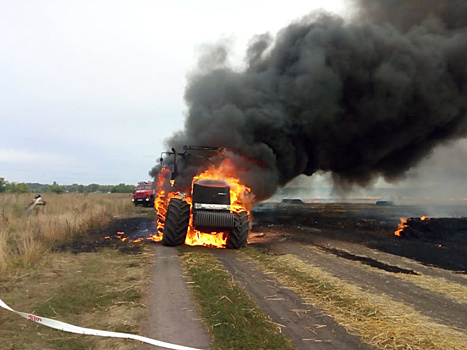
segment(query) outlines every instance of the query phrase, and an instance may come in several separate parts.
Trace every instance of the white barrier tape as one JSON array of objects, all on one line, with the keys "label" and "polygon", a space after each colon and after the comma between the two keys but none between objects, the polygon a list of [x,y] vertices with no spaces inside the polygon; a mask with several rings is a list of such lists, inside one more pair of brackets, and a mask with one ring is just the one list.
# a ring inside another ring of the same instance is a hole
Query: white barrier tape
[{"label": "white barrier tape", "polygon": [[16,311],[11,308],[0,299],[0,306],[25,318],[32,321],[43,325],[52,328],[68,332],[86,335],[90,335],[110,337],[132,339],[165,348],[176,350],[202,350],[195,348],[178,345],[156,340],[149,338],[132,334],[97,330],[88,328],[84,328],[47,318],[25,313]]}]

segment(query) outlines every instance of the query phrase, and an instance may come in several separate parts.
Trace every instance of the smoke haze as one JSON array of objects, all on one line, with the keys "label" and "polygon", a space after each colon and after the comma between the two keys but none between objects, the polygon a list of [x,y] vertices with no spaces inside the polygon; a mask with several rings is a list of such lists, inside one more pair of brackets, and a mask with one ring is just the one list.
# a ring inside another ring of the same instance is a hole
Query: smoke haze
[{"label": "smoke haze", "polygon": [[[184,96],[189,107],[184,129],[167,140],[167,147],[180,149],[185,144],[227,147],[239,169],[239,177],[253,192],[258,199],[265,199],[300,174],[311,175],[319,171],[330,172],[335,185],[342,189],[371,185],[380,177],[394,182],[431,153],[436,146],[467,136],[467,4],[461,0],[353,0],[358,11],[355,18],[349,21],[338,16],[324,13],[313,13],[285,28],[274,39],[268,34],[254,36],[246,53],[246,69],[239,71],[228,67],[228,50],[222,45],[214,45],[200,60],[198,74],[192,74]],[[185,186],[195,170],[180,174]],[[152,177],[157,175],[161,165],[156,165],[151,171]]]}]

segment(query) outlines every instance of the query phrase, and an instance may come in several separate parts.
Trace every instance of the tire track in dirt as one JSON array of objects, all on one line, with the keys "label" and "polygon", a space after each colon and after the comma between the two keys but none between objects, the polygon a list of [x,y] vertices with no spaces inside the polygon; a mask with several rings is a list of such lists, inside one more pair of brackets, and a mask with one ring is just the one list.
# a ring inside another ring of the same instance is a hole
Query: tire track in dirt
[{"label": "tire track in dirt", "polygon": [[264,312],[270,317],[272,322],[276,323],[283,334],[291,338],[294,345],[300,350],[310,349],[323,350],[335,349],[344,350],[370,350],[374,348],[362,343],[358,337],[348,334],[345,329],[322,311],[305,302],[295,293],[281,286],[274,280],[262,272],[251,262],[240,260],[236,251],[220,250],[213,252],[214,256],[222,262],[224,266]]},{"label": "tire track in dirt", "polygon": [[467,329],[467,320],[465,316],[467,313],[467,305],[457,303],[448,298],[410,283],[384,272],[364,266],[360,263],[342,258],[330,253],[321,252],[314,248],[301,243],[285,241],[279,244],[271,245],[267,248],[278,254],[292,254],[309,263],[353,284],[355,284],[372,293],[384,293],[395,300],[411,306],[420,313],[430,317],[438,322],[461,329]]},{"label": "tire track in dirt", "polygon": [[447,280],[460,284],[467,285],[467,279],[463,276],[452,271],[432,266],[428,266],[414,260],[401,256],[388,253],[367,247],[362,244],[358,244],[333,238],[335,233],[331,230],[322,230],[309,227],[299,226],[294,228],[293,239],[294,241],[319,247],[333,248],[348,252],[357,255],[361,255],[389,264],[407,269],[414,270],[423,274],[435,277],[441,277]]},{"label": "tire track in dirt", "polygon": [[[192,294],[187,285],[178,255],[178,250],[174,247],[166,247],[158,244],[154,245],[155,255],[155,260],[153,268],[153,278],[150,284],[146,303],[147,307],[147,319],[143,328],[143,335],[155,339],[171,343],[203,349],[210,349],[210,336],[206,330],[199,317]],[[153,350],[166,349],[147,345],[142,345],[142,349]]]}]

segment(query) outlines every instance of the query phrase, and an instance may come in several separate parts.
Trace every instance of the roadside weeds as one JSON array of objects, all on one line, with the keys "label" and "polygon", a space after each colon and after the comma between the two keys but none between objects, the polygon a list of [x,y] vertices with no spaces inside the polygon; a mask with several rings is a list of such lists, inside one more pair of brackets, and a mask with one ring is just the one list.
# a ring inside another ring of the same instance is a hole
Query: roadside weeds
[{"label": "roadside weeds", "polygon": [[200,309],[200,313],[213,337],[213,349],[231,349],[240,350],[244,349],[293,350],[290,340],[281,334],[278,326],[267,317],[250,298],[242,288],[236,284],[231,275],[226,271],[221,262],[216,259],[208,249],[204,249],[181,246],[179,250],[182,264],[186,273],[191,279],[190,285]]}]

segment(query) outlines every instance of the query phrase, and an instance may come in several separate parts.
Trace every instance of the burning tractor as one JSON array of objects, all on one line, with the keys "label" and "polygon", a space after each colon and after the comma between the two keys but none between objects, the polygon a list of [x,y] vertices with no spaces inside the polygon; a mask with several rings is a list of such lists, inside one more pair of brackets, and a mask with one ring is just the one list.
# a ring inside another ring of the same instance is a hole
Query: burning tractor
[{"label": "burning tractor", "polygon": [[[220,164],[193,178],[191,190],[191,195],[184,193],[167,191],[159,189],[155,207],[158,212],[158,231],[163,245],[170,246],[177,246],[182,244],[195,245],[204,245],[237,249],[246,245],[250,227],[249,220],[249,213],[242,201],[243,194],[248,193],[249,189],[239,183],[238,178],[228,176],[229,169],[234,169],[228,160],[221,157],[225,150],[221,148],[194,146],[184,146],[184,152],[178,152],[174,149],[170,152],[165,152],[171,159],[171,165],[163,168],[159,176],[159,186],[171,175],[170,183],[173,189],[178,173],[179,166],[187,167],[198,160],[209,161],[216,158],[218,162],[221,158]],[[161,165],[164,160],[161,156]],[[200,156],[200,152],[206,154]]]}]

